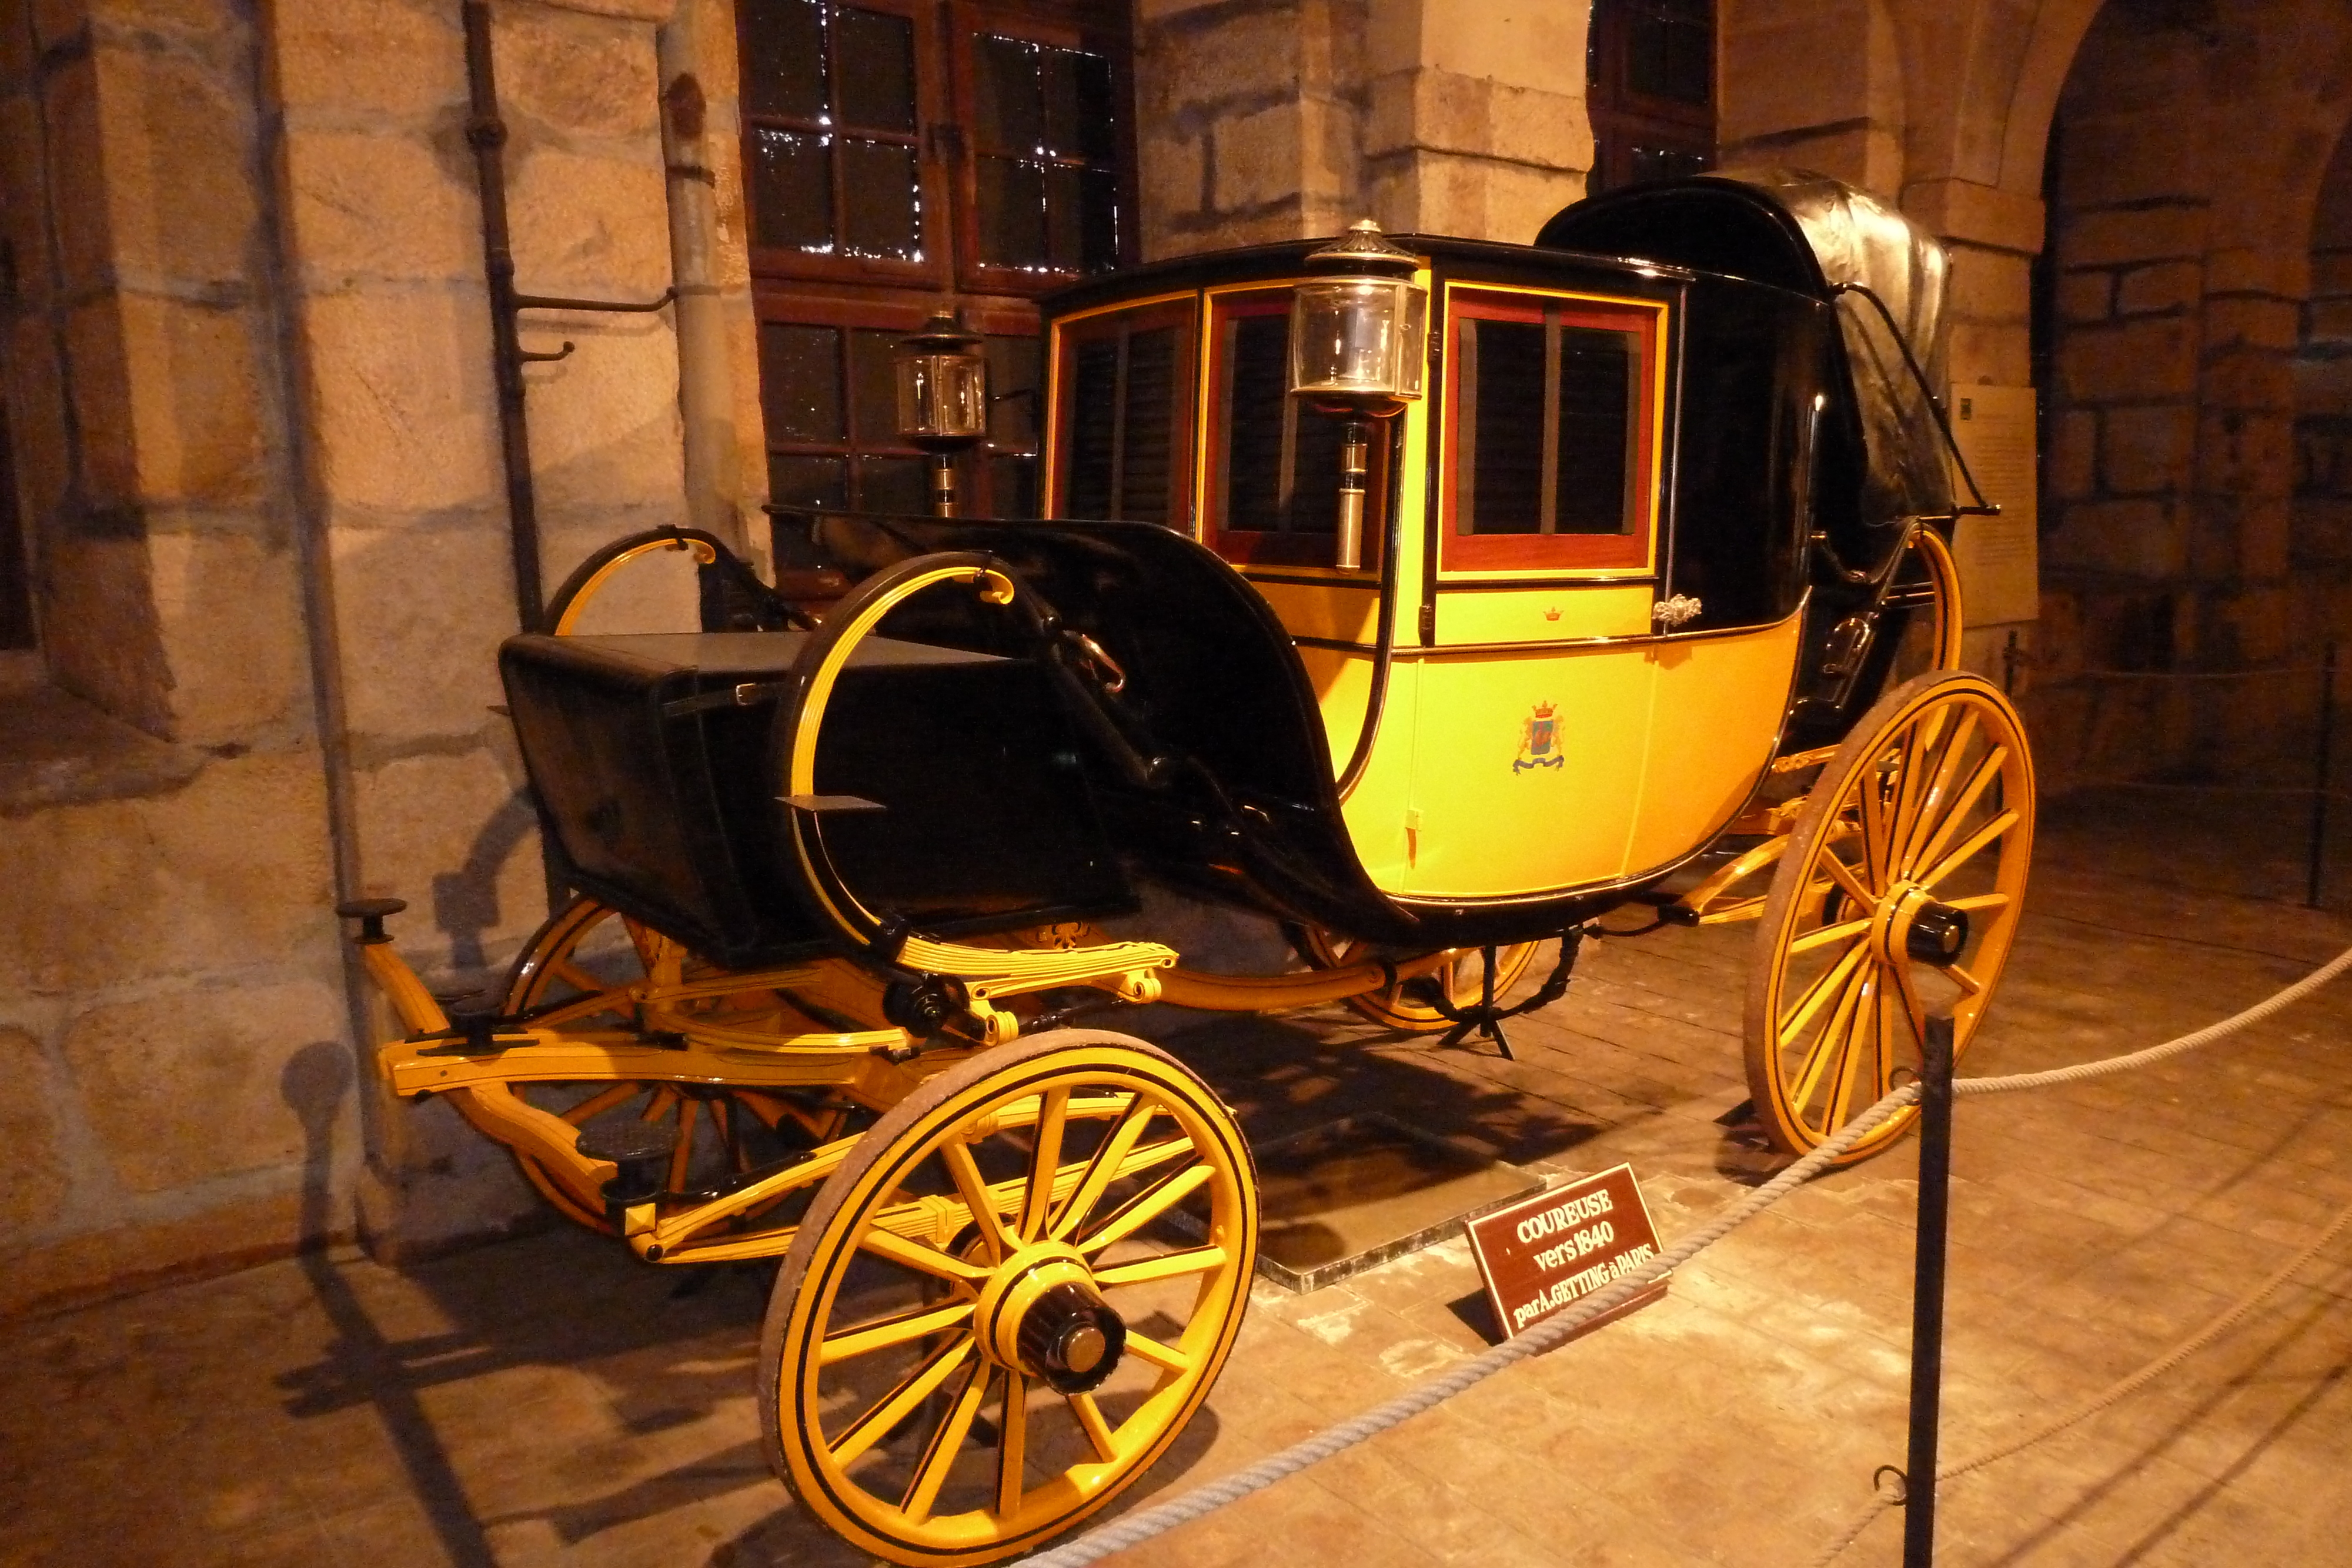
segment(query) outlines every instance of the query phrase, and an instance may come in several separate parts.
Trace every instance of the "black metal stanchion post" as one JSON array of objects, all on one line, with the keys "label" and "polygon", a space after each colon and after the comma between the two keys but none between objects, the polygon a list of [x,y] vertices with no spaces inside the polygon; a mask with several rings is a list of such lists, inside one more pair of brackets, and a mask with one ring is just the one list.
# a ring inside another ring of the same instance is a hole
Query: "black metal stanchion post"
[{"label": "black metal stanchion post", "polygon": [[1908,1444],[1906,1465],[1904,1568],[1931,1568],[1933,1550],[1948,1222],[1954,1061],[1954,1022],[1948,1016],[1931,1016],[1927,1019],[1921,1077],[1921,1120]]},{"label": "black metal stanchion post", "polygon": [[2306,906],[2315,908],[2320,905],[2323,883],[2328,793],[2330,784],[2334,692],[2338,646],[2333,638],[2326,642],[2322,669],[2308,852]]}]

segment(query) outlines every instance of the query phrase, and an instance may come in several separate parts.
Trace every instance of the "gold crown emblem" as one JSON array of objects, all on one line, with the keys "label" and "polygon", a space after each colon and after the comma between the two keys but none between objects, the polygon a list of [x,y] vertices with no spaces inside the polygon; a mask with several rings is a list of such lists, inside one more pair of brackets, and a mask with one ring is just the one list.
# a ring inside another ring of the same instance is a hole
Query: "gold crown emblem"
[{"label": "gold crown emblem", "polygon": [[1533,711],[1534,716],[1539,718],[1548,718],[1554,716],[1555,708],[1553,705],[1548,701],[1539,703],[1536,706]]}]

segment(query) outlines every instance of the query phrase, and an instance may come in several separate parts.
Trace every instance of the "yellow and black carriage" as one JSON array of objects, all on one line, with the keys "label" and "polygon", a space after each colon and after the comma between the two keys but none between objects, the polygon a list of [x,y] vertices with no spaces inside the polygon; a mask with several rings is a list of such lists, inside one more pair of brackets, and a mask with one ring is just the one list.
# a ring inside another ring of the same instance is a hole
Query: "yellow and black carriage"
[{"label": "yellow and black carriage", "polygon": [[[941,453],[934,516],[778,512],[775,588],[709,536],[667,528],[599,551],[558,594],[546,633],[510,639],[500,664],[546,837],[577,897],[528,944],[499,994],[445,1008],[393,951],[387,899],[343,906],[408,1032],[381,1056],[399,1094],[446,1097],[567,1215],[665,1266],[782,1257],[761,1348],[759,1407],[771,1460],[812,1513],[862,1548],[899,1563],[980,1563],[1031,1548],[1110,1500],[1168,1448],[1206,1395],[1237,1334],[1257,1244],[1252,1159],[1219,1096],[1155,1046],[1087,1025],[1142,1003],[1248,1011],[1344,1003],[1382,1023],[1507,1051],[1505,1019],[1558,998],[1589,933],[1757,919],[1746,1050],[1757,1117],[1782,1150],[1815,1146],[1916,1061],[1925,1016],[1950,1012],[1964,1045],[1993,990],[2017,925],[2032,834],[2033,777],[2019,719],[1997,687],[1961,669],[1948,440],[1927,388],[1944,265],[1936,245],[1867,197],[1818,178],[1678,181],[1571,206],[1529,247],[1377,233],[1188,258],[1090,282],[1047,303],[1041,521],[953,517],[951,451],[984,429],[985,378],[951,320],[911,344],[901,366],[901,422]],[[1147,884],[1276,917],[1293,934],[1299,964],[1262,977],[1202,972],[1162,942],[1110,936]],[[676,549],[702,563],[702,632],[574,635],[581,607],[628,561]]]}]

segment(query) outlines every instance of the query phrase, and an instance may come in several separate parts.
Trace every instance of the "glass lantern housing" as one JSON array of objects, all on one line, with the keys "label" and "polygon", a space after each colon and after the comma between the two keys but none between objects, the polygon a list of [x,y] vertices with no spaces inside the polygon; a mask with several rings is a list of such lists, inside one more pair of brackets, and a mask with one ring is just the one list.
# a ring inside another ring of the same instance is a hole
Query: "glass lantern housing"
[{"label": "glass lantern housing", "polygon": [[987,434],[989,408],[985,360],[979,351],[982,337],[962,330],[951,316],[942,313],[930,319],[923,330],[900,341],[895,360],[898,423],[901,438],[925,450],[951,452],[975,444]]},{"label": "glass lantern housing", "polygon": [[1299,284],[1294,292],[1290,378],[1292,392],[1314,403],[1369,413],[1385,411],[1422,396],[1427,295],[1406,279],[1347,277]]}]

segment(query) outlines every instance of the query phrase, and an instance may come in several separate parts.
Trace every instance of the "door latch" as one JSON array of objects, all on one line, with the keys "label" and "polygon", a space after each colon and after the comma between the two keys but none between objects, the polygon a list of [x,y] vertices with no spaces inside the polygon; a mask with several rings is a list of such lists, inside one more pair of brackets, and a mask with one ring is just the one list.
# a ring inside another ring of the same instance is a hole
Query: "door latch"
[{"label": "door latch", "polygon": [[1702,601],[1696,597],[1675,595],[1654,603],[1652,619],[1664,630],[1670,632],[1691,621],[1702,612]]}]

